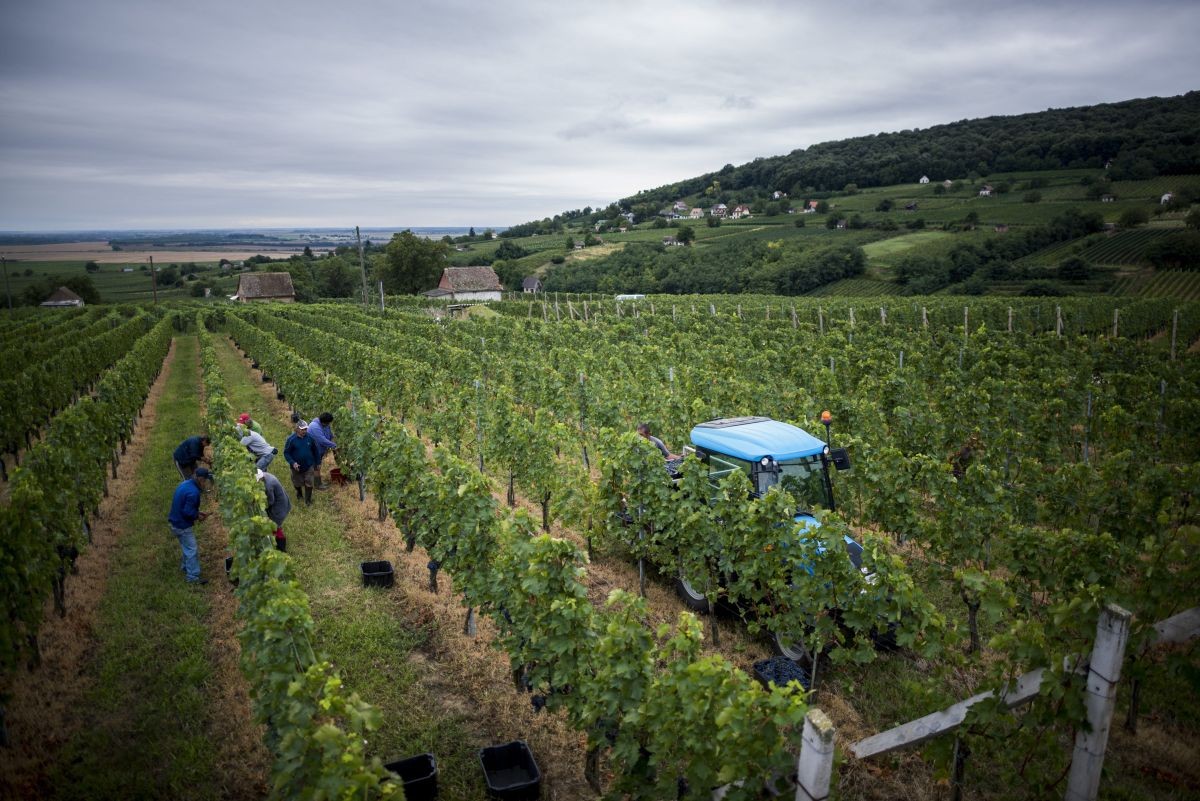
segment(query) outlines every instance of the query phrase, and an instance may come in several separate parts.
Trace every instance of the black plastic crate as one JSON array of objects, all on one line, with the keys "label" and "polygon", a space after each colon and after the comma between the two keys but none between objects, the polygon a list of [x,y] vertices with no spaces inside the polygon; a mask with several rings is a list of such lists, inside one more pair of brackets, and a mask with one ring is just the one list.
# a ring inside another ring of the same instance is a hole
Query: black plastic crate
[{"label": "black plastic crate", "polygon": [[766,689],[770,689],[772,684],[782,687],[787,685],[791,680],[798,680],[806,691],[811,689],[810,676],[804,668],[785,656],[776,656],[769,659],[758,661],[753,664],[754,675]]},{"label": "black plastic crate", "polygon": [[224,561],[225,567],[225,573],[229,581],[235,585],[238,585],[238,580],[232,577],[231,573],[233,565],[234,557],[232,556],[226,556]]},{"label": "black plastic crate", "polygon": [[363,586],[389,587],[394,584],[394,570],[389,560],[361,562]]},{"label": "black plastic crate", "polygon": [[396,774],[401,780],[407,801],[434,801],[438,796],[437,783],[438,770],[435,757],[431,752],[419,755],[384,765],[388,771]]},{"label": "black plastic crate", "polygon": [[540,771],[526,742],[521,739],[502,745],[487,747],[480,750],[480,760],[485,776],[489,797],[506,801],[522,801],[539,798],[541,779]]}]

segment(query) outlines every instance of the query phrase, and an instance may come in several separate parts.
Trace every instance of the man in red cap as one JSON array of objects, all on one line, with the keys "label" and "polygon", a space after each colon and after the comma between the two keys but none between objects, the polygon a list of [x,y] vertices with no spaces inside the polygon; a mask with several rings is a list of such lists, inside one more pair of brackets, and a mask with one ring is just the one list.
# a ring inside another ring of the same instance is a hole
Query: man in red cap
[{"label": "man in red cap", "polygon": [[261,435],[263,433],[260,425],[255,421],[251,419],[251,416],[247,413],[241,413],[237,420],[238,424],[250,429],[252,431]]}]

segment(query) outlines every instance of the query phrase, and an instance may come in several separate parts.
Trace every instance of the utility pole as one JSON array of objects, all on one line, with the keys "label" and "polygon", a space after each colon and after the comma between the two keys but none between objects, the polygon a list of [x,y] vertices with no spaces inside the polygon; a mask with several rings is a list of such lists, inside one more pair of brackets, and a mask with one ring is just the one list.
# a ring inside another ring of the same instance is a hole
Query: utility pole
[{"label": "utility pole", "polygon": [[156,273],[153,260],[153,255],[149,256],[150,267],[150,271],[152,279],[152,288],[154,305],[157,305]]},{"label": "utility pole", "polygon": [[355,226],[355,232],[358,249],[362,282],[362,301],[365,307],[368,302],[368,297],[364,258],[359,226]]},{"label": "utility pole", "polygon": [[13,310],[12,300],[7,271],[7,261],[6,257],[0,257],[0,261],[3,265],[4,280],[7,299],[8,308],[11,314]]}]

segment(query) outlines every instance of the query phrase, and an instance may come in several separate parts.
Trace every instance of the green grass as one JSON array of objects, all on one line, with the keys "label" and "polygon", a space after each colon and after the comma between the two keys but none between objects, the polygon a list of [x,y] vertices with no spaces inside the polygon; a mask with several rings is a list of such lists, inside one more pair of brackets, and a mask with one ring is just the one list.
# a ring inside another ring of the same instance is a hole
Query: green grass
[{"label": "green grass", "polygon": [[[380,558],[357,548],[344,533],[348,523],[327,492],[313,491],[313,506],[307,507],[293,497],[293,510],[284,524],[290,554],[301,586],[308,596],[315,625],[315,646],[336,665],[346,688],[381,710],[383,723],[370,737],[369,756],[378,756],[385,762],[426,752],[434,753],[440,766],[439,797],[446,799],[476,799],[484,796],[476,752],[481,745],[469,732],[463,717],[441,710],[420,685],[409,655],[426,644],[429,632],[408,623],[393,592],[362,588],[360,562]],[[262,383],[226,339],[217,343],[217,354],[229,400],[236,412],[247,412],[262,425],[265,438],[281,450],[291,429],[289,420],[273,416],[259,388]],[[287,466],[280,455],[270,468],[293,496]],[[304,410],[315,417],[316,410]]]},{"label": "green grass", "polygon": [[873,266],[880,264],[892,265],[897,258],[915,249],[923,249],[932,244],[953,239],[954,235],[944,231],[918,231],[867,244],[863,248],[869,263]]},{"label": "green grass", "polygon": [[[87,273],[84,260],[70,261],[9,261],[7,265],[9,286],[14,298],[19,297],[25,288],[49,276],[64,278],[86,274],[96,287],[103,303],[152,301],[154,294],[149,273],[141,271],[145,261],[122,264],[102,264],[97,272]],[[215,258],[212,263],[196,263],[201,269],[197,274],[200,280],[216,280],[214,295],[230,295],[236,289],[237,275],[222,274],[216,268]],[[158,286],[157,293],[159,300],[190,298],[190,282],[185,282],[183,287]],[[133,267],[133,272],[123,272],[125,267]],[[170,265],[157,265],[160,270]]]},{"label": "green grass", "polygon": [[[200,429],[197,344],[193,336],[176,340],[176,355],[144,457],[137,470],[136,489],[113,557],[107,592],[100,606],[96,634],[100,652],[88,670],[95,682],[86,697],[81,715],[85,725],[64,747],[52,783],[63,798],[115,799],[142,798],[206,799],[222,797],[221,777],[216,774],[217,738],[208,715],[213,674],[208,654],[209,631],[206,622],[209,606],[204,588],[186,584],[179,571],[180,551],[164,519],[179,478],[170,461],[170,454],[181,439]],[[202,523],[196,528],[201,552],[210,547]]]}]

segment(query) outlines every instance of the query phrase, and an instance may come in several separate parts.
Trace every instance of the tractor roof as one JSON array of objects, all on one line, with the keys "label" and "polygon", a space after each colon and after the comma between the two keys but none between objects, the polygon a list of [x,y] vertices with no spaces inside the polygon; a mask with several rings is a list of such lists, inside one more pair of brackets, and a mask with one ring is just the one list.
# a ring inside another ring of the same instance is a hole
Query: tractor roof
[{"label": "tractor roof", "polygon": [[824,450],[825,443],[802,429],[792,425],[763,417],[721,418],[697,425],[691,431],[691,444],[708,451],[754,462],[769,455],[777,461],[785,461],[819,454]]}]

